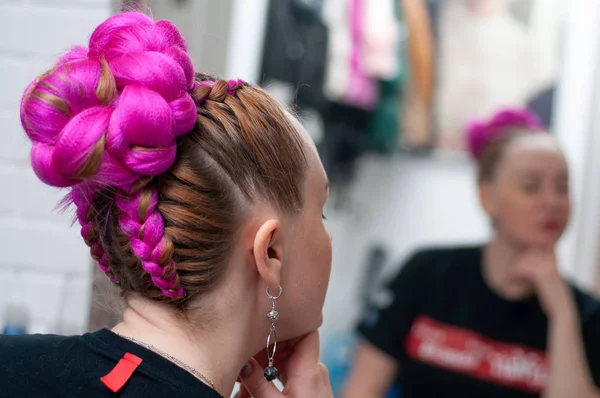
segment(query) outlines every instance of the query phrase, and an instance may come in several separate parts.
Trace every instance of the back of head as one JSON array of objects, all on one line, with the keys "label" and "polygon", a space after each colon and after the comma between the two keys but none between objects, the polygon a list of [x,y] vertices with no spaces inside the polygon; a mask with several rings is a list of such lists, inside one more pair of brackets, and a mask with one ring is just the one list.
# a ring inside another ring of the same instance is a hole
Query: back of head
[{"label": "back of head", "polygon": [[239,80],[226,81],[195,73],[185,42],[177,28],[168,21],[154,21],[142,13],[130,12],[113,16],[98,26],[91,36],[88,47],[76,47],[60,58],[54,67],[29,85],[21,102],[21,122],[32,143],[31,162],[38,177],[48,185],[70,188],[65,202],[74,204],[84,240],[90,248],[92,256],[125,294],[136,293],[150,299],[168,302],[183,308],[191,299],[213,288],[221,278],[236,235],[252,204],[263,199],[284,214],[294,214],[303,206],[302,188],[307,166],[306,144],[290,115],[263,90]]},{"label": "back of head", "polygon": [[499,163],[509,144],[520,137],[545,131],[539,119],[534,113],[527,109],[515,108],[508,108],[499,111],[488,120],[475,121],[469,124],[467,131],[467,141],[469,150],[471,154],[476,161],[478,166],[478,182],[488,182],[493,180]]}]

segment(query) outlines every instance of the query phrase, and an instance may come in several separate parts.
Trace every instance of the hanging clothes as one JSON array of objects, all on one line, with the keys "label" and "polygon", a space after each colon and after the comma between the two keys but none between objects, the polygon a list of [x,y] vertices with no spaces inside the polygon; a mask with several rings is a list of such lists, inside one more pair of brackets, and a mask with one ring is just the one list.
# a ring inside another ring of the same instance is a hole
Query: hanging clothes
[{"label": "hanging clothes", "polygon": [[325,94],[333,104],[326,116],[325,125],[326,143],[320,147],[326,169],[333,181],[349,182],[357,159],[368,150],[381,154],[394,153],[397,149],[401,97],[406,76],[405,52],[404,48],[405,34],[398,0],[324,0],[324,19],[329,29],[329,44],[325,83]]},{"label": "hanging clothes", "polygon": [[406,23],[408,38],[409,76],[404,101],[400,110],[402,117],[402,146],[408,150],[421,149],[431,146],[433,142],[432,110],[435,79],[435,56],[434,33],[430,10],[432,5],[423,0],[400,0],[404,19]]},{"label": "hanging clothes", "polygon": [[350,80],[350,61],[352,45],[349,20],[350,4],[349,0],[325,0],[323,7],[323,18],[329,31],[327,53],[324,89],[325,94],[328,100],[335,103],[341,103],[342,99]]},{"label": "hanging clothes", "polygon": [[[477,7],[478,2],[458,1],[441,2],[439,27],[440,31],[438,72],[439,81],[436,92],[436,117],[439,129],[440,146],[447,149],[464,149],[464,129],[469,120],[489,114],[503,106],[524,106],[531,95],[546,87],[551,82],[555,62],[546,53],[547,42],[552,45],[556,44],[552,37],[540,37],[534,25],[527,27],[521,18],[516,18],[510,2],[499,2],[492,7],[483,11]],[[554,12],[545,2],[535,2],[540,4],[533,8],[539,13]]]},{"label": "hanging clothes", "polygon": [[370,110],[375,104],[376,96],[376,82],[362,73],[362,46],[360,33],[362,28],[361,14],[360,9],[362,0],[325,0],[323,7],[323,18],[329,31],[324,90],[330,105],[324,116],[324,138],[318,149],[326,171],[333,187],[343,189],[353,179],[356,162],[366,149],[366,136]]},{"label": "hanging clothes", "polygon": [[364,64],[365,48],[363,38],[365,24],[364,17],[364,6],[365,0],[350,0],[350,29],[352,46],[350,57],[350,76],[346,90],[343,97],[343,102],[357,107],[361,109],[370,110],[374,109],[377,104],[379,95],[377,82],[373,77],[368,75]]},{"label": "hanging clothes", "polygon": [[312,108],[323,114],[328,105],[323,91],[325,72],[325,61],[327,54],[328,30],[321,18],[319,13],[322,0],[271,0],[269,6],[262,63],[262,77],[266,83],[273,80],[290,84],[294,92],[294,103],[301,108]]},{"label": "hanging clothes", "polygon": [[400,59],[398,55],[402,38],[401,33],[401,23],[398,13],[397,0],[363,0],[363,26],[362,30],[363,56],[362,64],[366,74],[376,79],[383,80],[392,80],[396,78],[400,72],[401,65]]},{"label": "hanging clothes", "polygon": [[323,15],[330,32],[325,79],[325,94],[330,101],[368,111],[373,109],[377,103],[379,94],[377,80],[369,75],[365,66],[365,54],[364,31],[365,26],[364,13],[365,0],[325,0]]},{"label": "hanging clothes", "polygon": [[407,75],[406,54],[406,31],[399,2],[395,0],[367,0],[366,24],[365,35],[366,48],[374,53],[365,62],[371,75],[379,79],[379,98],[378,105],[371,114],[368,130],[368,140],[369,148],[379,154],[391,154],[397,151],[398,144],[401,128],[401,116],[398,111],[402,106],[404,98],[404,87]]},{"label": "hanging clothes", "polygon": [[527,107],[533,111],[540,119],[542,123],[546,128],[551,129],[552,127],[555,92],[556,90],[556,86],[557,85],[553,84],[535,95],[527,101]]},{"label": "hanging clothes", "polygon": [[362,156],[368,147],[367,134],[370,112],[338,103],[331,103],[325,118],[325,133],[323,141],[318,147],[319,153],[332,187],[343,187],[350,183],[354,177],[357,160]]}]

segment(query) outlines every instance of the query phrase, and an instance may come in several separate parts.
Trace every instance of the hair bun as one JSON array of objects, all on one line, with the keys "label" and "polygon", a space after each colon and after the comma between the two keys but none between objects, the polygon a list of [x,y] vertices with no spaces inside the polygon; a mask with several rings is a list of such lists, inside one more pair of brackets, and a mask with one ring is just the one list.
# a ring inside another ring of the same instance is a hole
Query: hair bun
[{"label": "hair bun", "polygon": [[173,163],[176,153],[176,138],[190,131],[195,124],[197,115],[196,105],[189,93],[194,84],[194,71],[184,40],[175,26],[167,21],[155,22],[141,13],[132,12],[115,15],[98,26],[91,36],[88,49],[77,46],[58,60],[54,68],[28,86],[21,102],[21,122],[33,144],[31,159],[34,170],[40,179],[50,185],[61,187],[73,186],[83,181],[119,186],[127,186],[143,176],[154,176],[167,170]]},{"label": "hair bun", "polygon": [[537,115],[527,108],[507,108],[498,112],[489,120],[482,120],[470,122],[467,128],[467,139],[469,151],[475,159],[479,159],[484,148],[491,142],[509,133],[512,128],[522,128],[530,130],[533,132],[543,131],[544,127]]}]

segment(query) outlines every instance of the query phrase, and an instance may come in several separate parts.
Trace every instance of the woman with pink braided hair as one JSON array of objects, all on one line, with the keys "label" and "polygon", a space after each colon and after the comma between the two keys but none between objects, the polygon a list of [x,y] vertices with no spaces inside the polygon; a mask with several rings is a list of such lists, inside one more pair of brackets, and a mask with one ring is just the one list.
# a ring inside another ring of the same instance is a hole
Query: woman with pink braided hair
[{"label": "woman with pink braided hair", "polygon": [[563,280],[559,275],[555,253],[556,245],[567,224],[571,208],[566,160],[556,140],[544,130],[537,117],[529,109],[501,109],[489,119],[475,122],[468,126],[468,143],[477,165],[480,202],[492,225],[492,239],[484,245],[468,247],[431,248],[417,252],[387,287],[389,301],[374,304],[358,328],[363,337],[347,389],[346,398],[382,398],[398,377],[403,398],[453,397],[502,398],[506,397],[587,398],[600,397],[600,302]]},{"label": "woman with pink braided hair", "polygon": [[[59,59],[54,67],[31,83],[23,95],[20,112],[23,127],[32,144],[31,162],[36,175],[47,185],[69,189],[65,201],[74,205],[82,236],[102,270],[120,289],[127,304],[122,321],[113,329],[69,337],[39,335],[0,337],[0,395],[12,397],[62,396],[77,397],[121,396],[126,397],[229,397],[237,379],[243,383],[239,397],[332,397],[327,371],[318,361],[319,349],[317,332],[331,268],[331,238],[324,225],[322,212],[328,193],[328,183],[314,145],[295,119],[262,89],[239,80],[224,81],[195,72],[180,31],[168,21],[154,21],[142,13],[131,12],[113,16],[94,29],[87,47],[75,47]],[[281,393],[271,382],[276,377],[286,386]]]}]

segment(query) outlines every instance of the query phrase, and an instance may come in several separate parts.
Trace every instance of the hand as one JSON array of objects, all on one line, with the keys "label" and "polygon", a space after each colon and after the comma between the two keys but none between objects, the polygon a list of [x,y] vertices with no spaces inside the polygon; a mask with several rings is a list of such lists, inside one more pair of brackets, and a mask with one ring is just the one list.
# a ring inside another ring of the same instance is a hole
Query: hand
[{"label": "hand", "polygon": [[319,339],[318,332],[312,332],[306,336],[286,342],[278,343],[275,365],[279,373],[279,379],[285,387],[282,393],[271,383],[266,381],[263,375],[264,369],[267,365],[266,354],[262,353],[249,361],[240,374],[240,379],[242,386],[236,398],[280,398],[284,397],[297,398],[316,397],[333,398],[328,372],[325,366],[318,361],[319,353]]},{"label": "hand", "polygon": [[541,305],[544,311],[548,317],[552,317],[563,309],[567,307],[572,298],[568,287],[559,274],[554,250],[542,248],[533,248],[526,251],[519,259],[515,267],[515,272],[517,277],[528,281],[533,285]]}]

